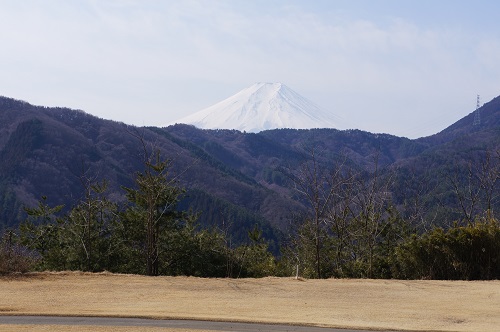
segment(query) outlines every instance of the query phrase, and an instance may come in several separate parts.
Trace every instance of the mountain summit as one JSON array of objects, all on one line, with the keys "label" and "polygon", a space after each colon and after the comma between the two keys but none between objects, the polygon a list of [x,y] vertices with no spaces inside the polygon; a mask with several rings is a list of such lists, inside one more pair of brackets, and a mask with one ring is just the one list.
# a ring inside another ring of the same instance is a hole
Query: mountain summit
[{"label": "mountain summit", "polygon": [[255,132],[272,129],[285,128],[298,129],[333,128],[337,125],[334,117],[321,109],[310,101],[281,83],[257,83],[212,106],[176,121],[176,123],[190,124],[202,129],[235,129],[240,131]]}]

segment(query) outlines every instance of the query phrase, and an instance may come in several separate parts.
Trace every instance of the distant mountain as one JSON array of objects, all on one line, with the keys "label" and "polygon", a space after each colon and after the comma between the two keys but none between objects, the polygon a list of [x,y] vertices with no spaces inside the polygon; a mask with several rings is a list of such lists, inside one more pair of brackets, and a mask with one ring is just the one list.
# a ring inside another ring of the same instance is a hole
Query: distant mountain
[{"label": "distant mountain", "polygon": [[212,106],[176,121],[176,123],[190,124],[202,129],[232,129],[255,133],[265,130],[285,128],[298,129],[327,128],[337,128],[338,124],[335,116],[326,112],[282,83],[257,83]]}]

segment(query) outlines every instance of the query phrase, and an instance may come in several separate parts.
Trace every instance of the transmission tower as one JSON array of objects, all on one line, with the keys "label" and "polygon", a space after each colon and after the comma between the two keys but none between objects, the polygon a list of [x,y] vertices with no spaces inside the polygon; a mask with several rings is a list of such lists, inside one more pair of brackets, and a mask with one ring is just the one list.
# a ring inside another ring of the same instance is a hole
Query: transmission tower
[{"label": "transmission tower", "polygon": [[480,124],[481,121],[480,116],[480,95],[477,95],[477,99],[476,108],[474,116],[473,126],[481,125]]}]

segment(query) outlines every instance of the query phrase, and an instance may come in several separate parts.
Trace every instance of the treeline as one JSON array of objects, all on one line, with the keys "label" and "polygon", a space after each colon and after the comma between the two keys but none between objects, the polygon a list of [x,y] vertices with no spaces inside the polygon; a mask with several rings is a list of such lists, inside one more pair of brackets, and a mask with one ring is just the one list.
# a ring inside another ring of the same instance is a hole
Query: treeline
[{"label": "treeline", "polygon": [[128,203],[119,207],[105,196],[107,184],[86,174],[80,177],[85,195],[68,213],[62,214],[62,206],[51,207],[44,196],[37,207],[26,209],[29,217],[18,229],[5,232],[0,243],[0,273],[36,270],[62,270],[105,271],[154,275],[187,275],[207,277],[241,277],[292,276],[310,278],[345,278],[454,279],[500,279],[500,223],[493,210],[498,204],[500,180],[500,152],[486,152],[474,162],[457,165],[442,177],[449,188],[447,200],[456,206],[457,221],[449,225],[437,227],[435,220],[427,220],[429,205],[423,198],[428,191],[426,179],[410,172],[406,173],[405,196],[396,200],[392,190],[395,182],[393,171],[379,169],[375,155],[371,171],[358,169],[345,156],[327,170],[318,162],[319,154],[312,148],[309,160],[298,167],[276,169],[284,181],[288,181],[299,199],[308,207],[308,211],[293,220],[280,245],[280,253],[274,256],[259,226],[248,232],[247,244],[235,245],[226,229],[218,227],[204,228],[197,224],[197,216],[187,211],[178,211],[177,204],[183,192],[171,173],[171,161],[162,159],[158,152],[148,153],[144,144],[144,170],[136,174],[134,187],[123,188]]},{"label": "treeline", "polygon": [[273,275],[274,258],[262,239],[260,229],[249,232],[249,243],[234,247],[224,230],[214,227],[209,229],[199,227],[196,221],[197,216],[185,211],[179,211],[176,206],[184,191],[178,186],[176,177],[169,174],[171,162],[161,158],[159,152],[148,154],[144,144],[144,171],[136,173],[134,188],[123,188],[127,199],[127,204],[120,206],[107,198],[107,181],[99,181],[87,174],[82,174],[81,180],[85,195],[68,213],[62,214],[63,206],[49,206],[47,197],[43,197],[35,208],[25,208],[29,218],[22,223],[17,231],[9,230],[4,233],[0,243],[0,273],[15,272],[24,272],[32,270],[57,270],[104,271],[152,275],[187,275],[209,277],[238,277]]},{"label": "treeline", "polygon": [[[366,228],[357,229],[354,233],[341,236],[325,229],[320,232],[319,254],[316,247],[317,244],[314,231],[314,225],[308,222],[300,228],[299,233],[283,251],[283,256],[279,262],[280,272],[288,276],[296,271],[297,275],[309,278],[318,278],[318,269],[321,278],[365,278],[467,280],[487,280],[500,278],[500,221],[491,217],[484,216],[464,225],[456,224],[448,228],[436,227],[424,233],[411,233],[399,224],[396,219],[390,220],[383,224],[377,234],[368,232]],[[359,220],[354,222],[359,226]]]},{"label": "treeline", "polygon": [[[407,171],[404,179],[394,179],[403,173],[388,169],[379,169],[377,156],[374,156],[371,171],[357,168],[346,156],[339,156],[336,163],[326,170],[319,161],[322,155],[311,148],[309,160],[298,167],[281,169],[299,196],[309,208],[306,214],[299,216],[291,226],[287,241],[282,246],[281,271],[296,271],[296,275],[311,278],[345,277],[354,278],[448,279],[500,279],[500,225],[494,211],[500,201],[500,151],[478,153],[466,162],[455,164],[438,177],[429,177],[421,172]],[[440,210],[454,216],[456,221],[446,225],[440,220],[429,220],[430,211],[435,210],[440,201],[429,201],[432,186],[446,187],[441,202],[446,199],[446,206],[438,206]],[[403,186],[403,190],[398,190],[400,197],[394,197],[394,185]]]}]

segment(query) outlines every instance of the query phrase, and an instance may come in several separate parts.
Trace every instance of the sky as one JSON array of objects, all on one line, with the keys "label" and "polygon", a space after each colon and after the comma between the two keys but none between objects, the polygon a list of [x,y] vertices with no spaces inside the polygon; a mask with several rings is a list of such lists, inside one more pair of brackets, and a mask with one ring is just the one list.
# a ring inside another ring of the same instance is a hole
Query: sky
[{"label": "sky", "polygon": [[500,95],[500,1],[494,0],[301,0],[188,0],[184,1],[134,0],[0,0],[0,95],[26,101],[34,105],[69,107],[103,118],[140,126],[163,126],[214,104],[257,82],[281,82],[339,119],[339,129],[358,129],[413,138],[433,135],[476,109],[476,95],[480,95],[482,104]]}]

